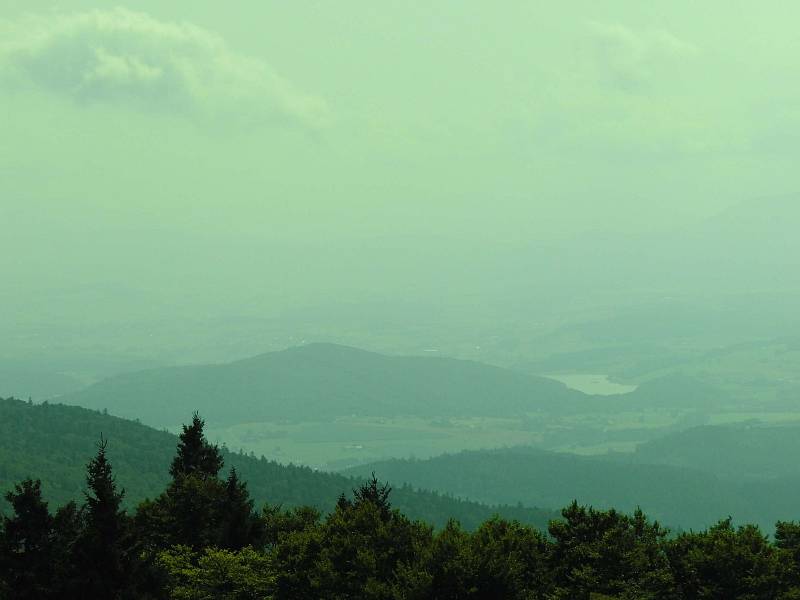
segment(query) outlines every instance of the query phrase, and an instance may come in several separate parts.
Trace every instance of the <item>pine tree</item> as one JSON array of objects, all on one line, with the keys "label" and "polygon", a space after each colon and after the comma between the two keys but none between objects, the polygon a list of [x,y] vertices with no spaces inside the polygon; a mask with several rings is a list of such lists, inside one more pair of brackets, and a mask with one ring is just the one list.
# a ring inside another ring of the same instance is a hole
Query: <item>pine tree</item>
[{"label": "pine tree", "polygon": [[78,570],[74,559],[77,554],[77,548],[83,534],[85,519],[85,512],[83,508],[79,508],[73,500],[56,510],[53,520],[53,544],[54,593],[54,597],[64,600],[76,596],[75,591],[82,589],[82,580],[83,574]]},{"label": "pine tree", "polygon": [[4,580],[16,598],[21,600],[46,598],[50,596],[53,579],[53,519],[49,512],[47,503],[41,498],[41,481],[28,479],[16,485],[12,492],[8,493],[4,496],[13,509],[13,516],[2,518],[2,539],[0,539],[0,580]]},{"label": "pine tree", "polygon": [[204,435],[204,421],[194,412],[191,425],[184,425],[170,470],[173,480],[163,494],[154,500],[142,503],[137,514],[137,525],[147,545],[154,547],[169,545],[185,545],[197,550],[210,545],[219,545],[223,526],[221,517],[226,495],[225,487],[217,476],[224,463],[218,447],[209,443]]},{"label": "pine tree", "polygon": [[183,431],[180,436],[177,452],[170,469],[171,476],[175,479],[184,476],[192,475],[204,478],[216,478],[223,465],[223,459],[217,446],[209,443],[206,439],[204,433],[204,422],[199,416],[197,412],[193,414],[191,425],[183,425]]},{"label": "pine tree", "polygon": [[370,503],[380,510],[382,515],[387,519],[391,511],[391,504],[389,499],[392,489],[388,484],[380,484],[373,471],[370,479],[359,487],[353,490],[354,496],[354,505],[357,506],[364,503]]},{"label": "pine tree", "polygon": [[391,490],[388,485],[380,483],[373,474],[372,478],[354,490],[354,501],[340,502],[320,529],[321,538],[306,549],[299,549],[301,553],[313,552],[318,555],[311,561],[305,560],[303,568],[309,571],[307,576],[316,590],[306,590],[305,597],[322,592],[326,598],[372,598],[409,597],[403,592],[394,597],[392,588],[400,568],[408,569],[420,551],[430,543],[431,528],[420,523],[414,523],[392,508],[389,499]]},{"label": "pine tree", "polygon": [[249,545],[253,545],[262,540],[264,531],[263,522],[254,512],[254,502],[250,497],[246,482],[240,479],[235,468],[232,468],[225,483],[225,491],[220,512],[221,520],[220,543],[221,548],[237,550]]},{"label": "pine tree", "polygon": [[84,592],[95,598],[122,598],[128,587],[128,581],[133,571],[133,554],[127,530],[127,518],[121,507],[124,491],[118,490],[111,466],[106,454],[107,442],[101,437],[97,454],[87,466],[87,486],[85,512],[85,528],[76,545],[76,565],[85,581]]}]

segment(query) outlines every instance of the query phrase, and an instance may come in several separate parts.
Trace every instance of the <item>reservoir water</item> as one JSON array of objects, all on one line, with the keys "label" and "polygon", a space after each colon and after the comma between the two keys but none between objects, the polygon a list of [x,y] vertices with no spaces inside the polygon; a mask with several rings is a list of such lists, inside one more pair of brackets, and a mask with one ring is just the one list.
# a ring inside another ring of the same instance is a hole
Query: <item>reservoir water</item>
[{"label": "reservoir water", "polygon": [[549,374],[544,376],[564,383],[568,387],[592,395],[609,395],[630,393],[638,387],[637,385],[620,384],[609,380],[608,376],[603,374],[572,374]]}]

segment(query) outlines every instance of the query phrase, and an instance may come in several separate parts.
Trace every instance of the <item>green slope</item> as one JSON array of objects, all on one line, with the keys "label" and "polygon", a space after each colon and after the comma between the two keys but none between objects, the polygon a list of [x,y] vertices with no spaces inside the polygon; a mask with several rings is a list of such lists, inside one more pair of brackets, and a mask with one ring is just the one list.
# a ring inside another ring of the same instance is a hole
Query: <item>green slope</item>
[{"label": "green slope", "polygon": [[562,410],[587,402],[587,397],[550,380],[470,361],[423,357],[392,357],[332,344],[313,344],[222,365],[206,365],[156,369],[121,375],[107,379],[79,392],[61,397],[58,401],[95,409],[105,409],[118,416],[140,419],[155,426],[174,426],[194,410],[199,410],[211,425],[221,425],[248,422],[290,420],[310,421],[349,415],[380,416],[412,415],[419,416],[465,415],[494,416],[514,415],[543,409]]},{"label": "green slope", "polygon": [[[27,477],[42,479],[45,494],[50,501],[58,505],[72,499],[82,499],[86,464],[94,454],[101,434],[109,440],[108,452],[119,483],[126,489],[126,500],[129,507],[147,497],[153,497],[162,491],[168,480],[168,468],[175,450],[176,436],[137,423],[82,408],[55,404],[32,404],[12,399],[0,400],[0,490],[8,490],[15,483]],[[225,452],[226,468],[234,465],[245,480],[258,504],[266,502],[288,506],[311,504],[324,511],[331,509],[340,493],[349,493],[358,482],[345,476],[316,472],[306,467],[281,465],[275,462],[235,453]],[[467,527],[473,528],[496,512],[541,527],[557,515],[553,511],[512,506],[492,507],[398,485],[393,494],[394,504],[409,515],[439,525],[451,517],[457,518]]]},{"label": "green slope", "polygon": [[800,427],[797,423],[781,425],[766,425],[762,423],[737,423],[726,425],[704,426],[670,434],[641,444],[632,458],[639,462],[668,465],[679,467],[692,467],[714,472],[725,478],[736,479],[744,477],[761,479],[770,478],[800,476]]},{"label": "green slope", "polygon": [[[359,476],[372,471],[385,478],[481,501],[555,506],[564,505],[574,499],[586,504],[629,511],[639,506],[650,516],[674,527],[702,529],[729,515],[739,522],[755,522],[770,531],[776,519],[791,519],[795,511],[787,499],[794,499],[788,483],[765,485],[728,481],[708,472],[682,467],[633,463],[628,459],[615,460],[604,457],[587,457],[549,452],[524,447],[482,451],[470,451],[423,460],[389,460],[349,469],[346,473]],[[772,493],[781,493],[780,499],[773,498]]]}]

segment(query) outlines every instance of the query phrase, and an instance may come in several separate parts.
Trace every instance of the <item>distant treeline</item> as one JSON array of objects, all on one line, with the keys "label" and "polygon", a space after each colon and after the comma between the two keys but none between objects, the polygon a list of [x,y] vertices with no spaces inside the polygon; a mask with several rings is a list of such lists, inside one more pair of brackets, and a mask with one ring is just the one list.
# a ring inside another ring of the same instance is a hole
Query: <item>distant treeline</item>
[{"label": "distant treeline", "polygon": [[[514,447],[464,451],[421,459],[389,459],[350,468],[343,473],[362,479],[374,471],[391,482],[407,482],[416,487],[432,489],[485,503],[520,502],[525,505],[560,507],[577,498],[581,503],[632,512],[640,506],[652,517],[676,530],[703,529],[716,522],[721,515],[731,515],[737,523],[754,523],[769,532],[777,521],[796,517],[800,495],[800,472],[790,473],[790,461],[800,455],[800,427],[776,426],[746,429],[739,427],[703,427],[642,444],[638,452],[588,456],[546,451],[533,447]],[[771,450],[777,454],[771,461],[767,452]],[[740,434],[736,444],[731,439],[736,432]],[[755,469],[760,466],[763,474],[759,477]],[[735,478],[737,467],[743,471]]]},{"label": "distant treeline", "polygon": [[202,420],[196,415],[180,436],[165,491],[128,513],[123,507],[124,492],[116,481],[103,438],[87,468],[85,502],[70,502],[51,514],[38,481],[25,479],[5,496],[11,507],[0,528],[0,597],[4,599],[324,599],[667,599],[800,599],[800,524],[778,522],[773,543],[755,526],[735,527],[726,519],[707,530],[671,536],[658,523],[649,521],[639,510],[630,516],[613,510],[599,511],[572,503],[545,532],[496,516],[469,533],[453,520],[440,529],[410,519],[391,506],[391,489],[373,477],[347,496],[341,495],[327,517],[312,507],[283,508],[269,504],[257,512],[247,486],[234,468],[223,474],[223,455],[204,437]]}]

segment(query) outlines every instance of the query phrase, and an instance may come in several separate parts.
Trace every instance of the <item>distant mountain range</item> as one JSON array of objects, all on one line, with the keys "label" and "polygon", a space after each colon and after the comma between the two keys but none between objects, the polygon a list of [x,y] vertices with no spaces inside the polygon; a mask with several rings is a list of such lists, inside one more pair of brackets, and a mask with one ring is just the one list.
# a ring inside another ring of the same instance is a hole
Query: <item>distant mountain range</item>
[{"label": "distant mountain range", "polygon": [[[169,478],[168,470],[177,442],[176,436],[127,420],[81,408],[56,404],[33,404],[13,399],[0,399],[0,492],[8,491],[16,483],[27,477],[42,479],[44,496],[56,507],[70,500],[84,501],[86,463],[94,456],[101,435],[108,440],[108,452],[118,484],[125,489],[125,505],[132,507],[145,498],[154,497],[163,490]],[[236,468],[259,506],[266,502],[287,507],[310,504],[323,511],[331,510],[340,494],[349,494],[360,481],[340,475],[317,472],[305,467],[287,466],[262,458],[224,451],[225,471],[232,466]],[[472,528],[496,514],[544,528],[550,520],[559,516],[555,511],[520,506],[490,506],[396,485],[391,498],[394,505],[410,516],[441,526],[451,517],[460,520],[465,527]],[[4,501],[0,498],[0,512],[4,511]]]},{"label": "distant mountain range", "polygon": [[59,402],[107,411],[118,416],[136,418],[155,426],[173,426],[198,409],[211,424],[218,425],[281,420],[312,421],[349,415],[368,416],[508,416],[540,411],[567,411],[590,407],[596,400],[550,379],[470,361],[435,357],[404,357],[388,356],[333,344],[311,344],[225,364],[161,368],[123,374],[106,379],[80,391],[60,397]]},{"label": "distant mountain range", "polygon": [[214,428],[245,423],[293,421],[323,421],[345,416],[372,417],[515,417],[540,412],[556,415],[612,413],[625,410],[682,409],[709,409],[732,403],[729,394],[695,377],[672,373],[642,384],[634,392],[599,397],[582,393],[554,380],[523,371],[497,367],[477,362],[440,357],[390,356],[334,344],[309,344],[229,363],[158,368],[120,374],[58,398],[58,402],[99,410],[159,427],[174,427],[195,410],[200,411]]}]

